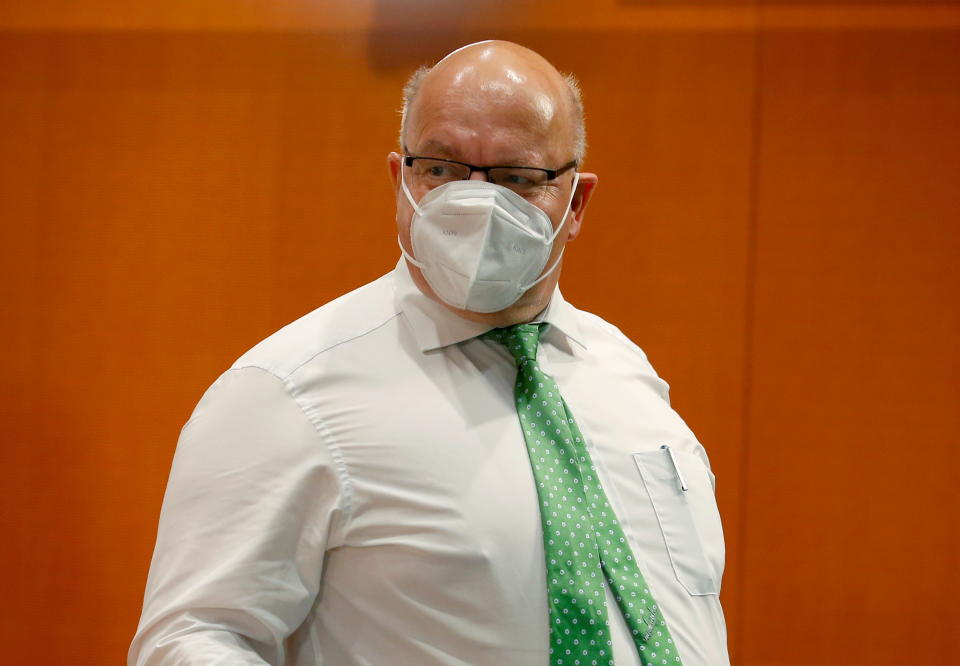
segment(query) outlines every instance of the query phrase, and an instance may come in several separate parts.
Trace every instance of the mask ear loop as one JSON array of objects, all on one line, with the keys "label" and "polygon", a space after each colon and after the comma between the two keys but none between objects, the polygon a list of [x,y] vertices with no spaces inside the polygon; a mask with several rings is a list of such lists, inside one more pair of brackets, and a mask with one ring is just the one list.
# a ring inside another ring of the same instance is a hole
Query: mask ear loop
[{"label": "mask ear loop", "polygon": [[[567,208],[561,221],[547,243],[552,244],[563,227],[571,211],[573,199],[575,195],[577,186],[579,182],[579,172],[575,172],[570,199],[569,199]],[[531,283],[523,287],[523,291],[526,291],[542,281],[552,273],[559,264],[565,250],[565,245],[557,258],[547,271]]]},{"label": "mask ear loop", "polygon": [[565,224],[568,217],[571,211],[573,198],[574,198],[579,181],[579,172],[575,172],[574,179],[572,184],[571,193],[564,215],[556,229],[547,242],[547,244],[552,244]]},{"label": "mask ear loop", "polygon": [[419,207],[417,203],[413,198],[405,182],[404,173],[404,166],[402,161],[400,166],[401,174],[401,188],[409,202],[411,206],[415,212],[419,212]]},{"label": "mask ear loop", "polygon": [[[401,171],[401,188],[412,207],[415,215],[419,212],[419,208],[406,185],[404,177],[404,166],[401,161],[400,169]],[[425,264],[417,260],[410,254],[406,250],[403,246],[398,233],[397,241],[403,256],[413,265],[421,269],[425,268]]]}]

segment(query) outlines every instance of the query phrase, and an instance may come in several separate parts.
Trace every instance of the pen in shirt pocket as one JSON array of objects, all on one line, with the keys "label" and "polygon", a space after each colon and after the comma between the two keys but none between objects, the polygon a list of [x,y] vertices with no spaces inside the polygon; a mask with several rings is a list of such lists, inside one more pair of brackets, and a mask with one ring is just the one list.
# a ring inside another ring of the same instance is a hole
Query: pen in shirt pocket
[{"label": "pen in shirt pocket", "polygon": [[666,450],[676,473],[677,479],[683,492],[687,492],[688,488],[676,459],[670,446],[665,444],[660,448]]}]

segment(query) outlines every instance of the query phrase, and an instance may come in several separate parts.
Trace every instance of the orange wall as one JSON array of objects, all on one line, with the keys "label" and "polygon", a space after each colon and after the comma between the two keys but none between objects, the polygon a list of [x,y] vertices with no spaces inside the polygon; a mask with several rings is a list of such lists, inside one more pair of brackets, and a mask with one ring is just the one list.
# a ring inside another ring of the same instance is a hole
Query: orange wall
[{"label": "orange wall", "polygon": [[673,401],[711,453],[729,546],[723,596],[736,665],[947,664],[958,620],[958,462],[960,339],[960,2],[694,2],[675,4],[638,0],[464,3],[415,0],[229,2],[225,0],[147,2],[36,0],[0,4],[0,286],[4,306],[3,449],[0,643],[8,663],[120,663],[136,624],[166,476],[180,426],[207,385],[247,347],[300,314],[391,269],[397,257],[384,155],[395,147],[400,86],[411,69],[467,41],[489,37],[512,38],[536,49],[584,82],[590,146],[587,166],[601,181],[582,236],[568,252],[563,281],[568,299],[617,323],[643,347],[672,388]]}]

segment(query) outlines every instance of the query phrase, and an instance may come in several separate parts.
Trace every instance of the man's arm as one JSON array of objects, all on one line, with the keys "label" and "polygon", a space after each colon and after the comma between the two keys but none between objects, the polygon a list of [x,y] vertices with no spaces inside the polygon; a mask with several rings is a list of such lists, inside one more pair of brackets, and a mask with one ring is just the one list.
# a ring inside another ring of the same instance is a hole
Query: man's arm
[{"label": "man's arm", "polygon": [[146,589],[143,614],[127,658],[130,666],[166,664],[279,664],[284,662],[284,640],[304,621],[318,593],[325,550],[338,543],[344,495],[343,477],[315,423],[305,414],[282,380],[257,367],[228,370],[206,393],[181,433],[161,513],[157,541]]}]

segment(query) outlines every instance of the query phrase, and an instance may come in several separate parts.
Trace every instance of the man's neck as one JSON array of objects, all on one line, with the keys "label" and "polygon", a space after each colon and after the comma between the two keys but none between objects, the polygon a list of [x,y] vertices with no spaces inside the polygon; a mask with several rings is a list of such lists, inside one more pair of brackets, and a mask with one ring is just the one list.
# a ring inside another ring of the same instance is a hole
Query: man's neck
[{"label": "man's neck", "polygon": [[545,280],[522,295],[516,303],[501,311],[490,313],[480,313],[454,307],[442,301],[435,293],[423,277],[419,269],[408,263],[407,267],[412,280],[422,293],[454,314],[464,319],[496,328],[501,328],[524,323],[528,323],[542,317],[549,305],[554,290],[559,279],[559,269],[554,279]]}]

